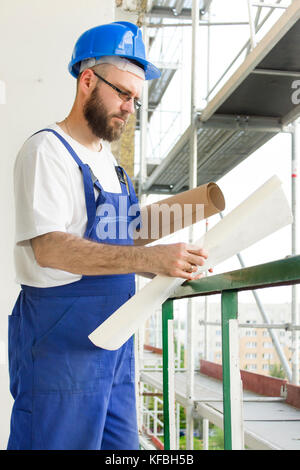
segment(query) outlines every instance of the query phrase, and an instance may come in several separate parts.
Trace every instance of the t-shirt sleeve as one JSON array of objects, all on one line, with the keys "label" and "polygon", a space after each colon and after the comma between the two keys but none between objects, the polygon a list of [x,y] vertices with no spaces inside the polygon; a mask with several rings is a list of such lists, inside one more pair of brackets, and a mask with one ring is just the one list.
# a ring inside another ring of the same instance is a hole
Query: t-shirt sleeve
[{"label": "t-shirt sleeve", "polygon": [[65,160],[55,147],[50,137],[34,137],[27,141],[24,145],[17,157],[14,170],[14,186],[15,202],[16,224],[16,243],[20,243],[40,235],[55,231],[61,231],[66,232],[70,221],[72,206],[72,201],[70,193],[70,179],[66,168],[64,164]]}]

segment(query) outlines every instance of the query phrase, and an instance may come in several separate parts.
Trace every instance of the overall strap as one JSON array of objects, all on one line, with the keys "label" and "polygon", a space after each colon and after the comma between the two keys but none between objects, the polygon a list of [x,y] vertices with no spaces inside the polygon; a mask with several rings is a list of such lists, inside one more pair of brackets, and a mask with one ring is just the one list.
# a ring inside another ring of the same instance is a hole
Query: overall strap
[{"label": "overall strap", "polygon": [[[124,168],[120,166],[116,166],[118,167],[115,167],[121,183],[123,183],[125,184],[123,185],[121,184],[122,188],[122,193],[123,191],[123,186],[126,188],[126,184],[125,180],[124,175],[126,176],[127,184],[128,184],[129,196],[132,204],[134,204],[138,202],[138,201],[132,182],[130,178]],[[119,175],[119,174],[123,174],[123,179],[122,181]]]},{"label": "overall strap", "polygon": [[122,193],[124,195],[128,196],[127,184],[126,181],[123,168],[120,166],[115,166],[115,170],[119,181]]},{"label": "overall strap", "polygon": [[93,181],[91,176],[90,167],[82,162],[74,150],[70,145],[59,133],[54,130],[49,128],[45,128],[32,135],[35,135],[44,131],[51,132],[58,138],[69,152],[75,161],[78,165],[82,173],[83,177],[85,197],[87,213],[88,222],[87,223],[86,233],[88,234],[92,228],[95,219],[96,213],[96,205],[93,185]]},{"label": "overall strap", "polygon": [[126,176],[129,192],[129,197],[131,205],[137,205],[138,209],[136,214],[137,219],[139,219],[139,222],[136,227],[138,229],[142,228],[141,227],[141,220],[139,204],[137,196],[131,180],[127,173],[123,168],[119,166],[118,168],[123,172]]}]

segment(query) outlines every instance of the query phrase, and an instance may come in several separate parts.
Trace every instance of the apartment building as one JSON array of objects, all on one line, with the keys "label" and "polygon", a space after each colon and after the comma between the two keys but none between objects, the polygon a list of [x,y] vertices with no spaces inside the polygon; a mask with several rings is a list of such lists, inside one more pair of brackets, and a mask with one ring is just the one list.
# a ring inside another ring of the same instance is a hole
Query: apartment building
[{"label": "apartment building", "polygon": [[[270,369],[275,365],[280,365],[280,360],[274,347],[268,329],[260,327],[263,323],[260,313],[255,303],[244,304],[240,303],[239,307],[240,365],[241,369],[244,369],[262,374],[269,375]],[[221,325],[219,325],[221,317],[221,309],[219,303],[210,303],[208,306],[208,325],[205,327],[203,323],[204,319],[204,303],[199,301],[196,308],[197,312],[197,326],[196,337],[198,357],[205,357],[210,360],[220,364],[222,361],[222,344]],[[264,308],[273,324],[277,326],[282,324],[282,328],[275,328],[275,333],[287,359],[290,363],[292,354],[290,346],[291,338],[291,332],[283,328],[290,320],[290,304],[286,303],[284,304],[272,304],[264,305]]]},{"label": "apartment building", "polygon": [[[280,366],[280,360],[272,342],[268,329],[261,327],[263,320],[255,302],[251,303],[239,303],[240,368],[268,376],[273,365]],[[204,298],[197,298],[195,302],[195,364],[197,369],[200,358],[205,358],[210,361],[221,363],[222,359],[221,307],[219,302],[208,302],[207,313],[207,326],[204,325],[205,313]],[[274,330],[283,351],[288,361],[291,362],[292,355],[291,348],[291,332],[284,328],[290,322],[291,312],[291,307],[289,303],[281,304],[265,304],[264,309],[274,326],[283,326]],[[175,342],[186,345],[186,300],[174,303],[174,330]],[[161,315],[159,310],[150,320],[145,330],[145,343],[161,348]],[[179,353],[176,358],[179,364]],[[176,346],[178,352],[180,347]]]}]

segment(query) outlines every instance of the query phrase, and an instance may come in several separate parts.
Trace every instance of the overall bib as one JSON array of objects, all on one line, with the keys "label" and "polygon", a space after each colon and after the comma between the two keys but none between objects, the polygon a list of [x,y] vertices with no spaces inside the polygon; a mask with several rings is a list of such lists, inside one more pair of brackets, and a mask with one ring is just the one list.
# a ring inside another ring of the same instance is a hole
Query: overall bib
[{"label": "overall bib", "polygon": [[[110,351],[95,347],[87,336],[135,293],[135,277],[133,273],[117,275],[83,276],[81,280],[65,285],[47,288],[37,288],[23,285],[9,320],[9,356],[10,390],[14,399],[8,449],[81,450],[95,450],[138,449],[138,439],[135,394],[134,350],[132,337],[118,350]],[[65,139],[53,129],[42,129],[56,135],[74,159],[82,172],[88,221],[84,237],[97,242],[121,245],[132,245],[133,241],[126,229],[137,220],[137,214],[126,217],[118,217],[120,210],[138,203],[131,181],[120,166],[116,168],[123,193],[111,193],[104,190],[87,165],[83,163]],[[99,194],[95,202],[94,185],[98,189]],[[108,220],[111,224],[106,231]]]}]

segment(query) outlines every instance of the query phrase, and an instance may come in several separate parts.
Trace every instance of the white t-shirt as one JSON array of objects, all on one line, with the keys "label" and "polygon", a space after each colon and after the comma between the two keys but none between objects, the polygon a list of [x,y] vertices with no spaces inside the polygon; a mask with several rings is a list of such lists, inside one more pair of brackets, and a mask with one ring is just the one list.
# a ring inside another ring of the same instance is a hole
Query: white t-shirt
[{"label": "white t-shirt", "polygon": [[[40,267],[37,263],[31,246],[30,239],[43,234],[55,231],[65,232],[82,237],[85,233],[87,218],[82,174],[73,158],[59,139],[51,132],[42,132],[29,138],[22,147],[16,159],[14,171],[14,183],[16,218],[15,259],[16,279],[18,283],[36,287],[50,287],[67,284],[81,279],[82,276],[56,269]],[[101,152],[93,152],[70,137],[55,123],[47,127],[55,130],[65,138],[83,162],[89,165],[105,191],[121,193],[120,183],[115,171],[116,160],[104,142]],[[95,189],[95,198],[99,195]]]}]

